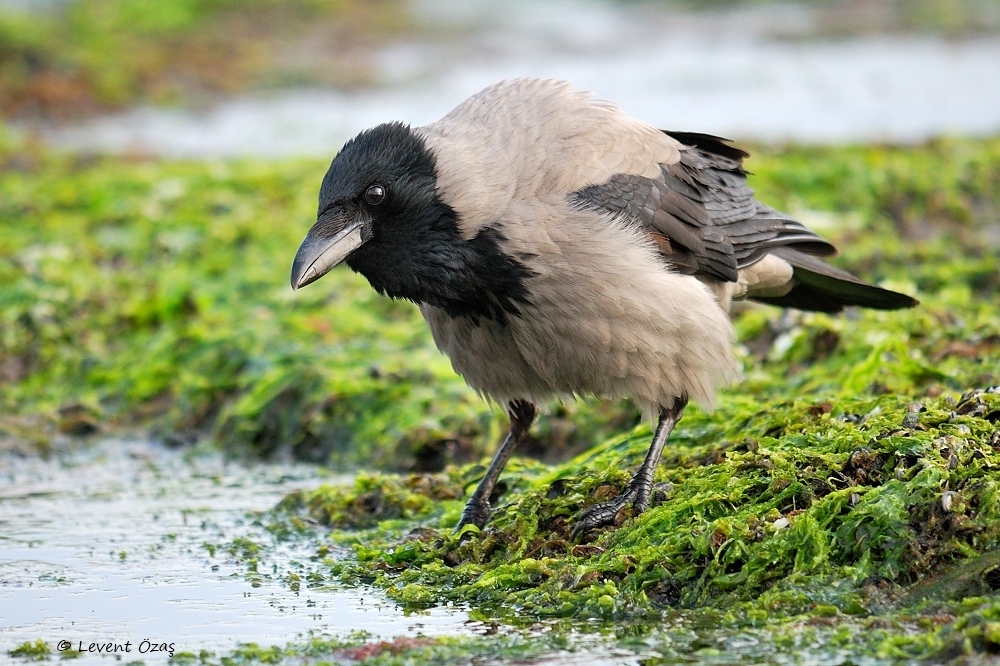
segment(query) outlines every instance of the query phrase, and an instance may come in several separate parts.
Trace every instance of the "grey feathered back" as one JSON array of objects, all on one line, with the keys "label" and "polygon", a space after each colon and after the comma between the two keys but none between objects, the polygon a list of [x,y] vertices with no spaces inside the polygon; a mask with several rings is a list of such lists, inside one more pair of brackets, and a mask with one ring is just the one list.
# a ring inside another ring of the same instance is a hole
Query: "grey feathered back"
[{"label": "grey feathered back", "polygon": [[703,134],[661,131],[623,114],[616,106],[571,89],[566,82],[516,78],[491,86],[462,103],[440,121],[416,130],[437,158],[438,193],[459,215],[458,226],[467,240],[489,227],[503,240],[502,249],[531,270],[522,315],[503,323],[457,319],[432,306],[421,306],[437,343],[473,387],[502,404],[511,399],[545,400],[548,396],[581,393],[634,397],[648,415],[685,394],[710,407],[717,388],[739,377],[740,368],[730,351],[734,334],[726,313],[733,298],[748,298],[806,309],[833,311],[854,303],[883,309],[914,305],[912,298],[871,285],[816,258],[835,254],[835,248],[798,222],[756,200],[741,163],[747,154],[718,138]]}]

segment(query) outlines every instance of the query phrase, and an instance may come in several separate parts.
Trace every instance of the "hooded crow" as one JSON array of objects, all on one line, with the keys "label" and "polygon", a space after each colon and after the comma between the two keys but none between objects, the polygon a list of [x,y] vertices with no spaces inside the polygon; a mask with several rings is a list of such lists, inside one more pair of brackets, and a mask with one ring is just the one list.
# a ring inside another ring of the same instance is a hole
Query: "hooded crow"
[{"label": "hooded crow", "polygon": [[573,535],[615,523],[617,513],[630,505],[638,513],[648,507],[654,474],[664,445],[690,398],[710,409],[717,389],[739,379],[741,367],[731,352],[735,334],[727,313],[732,300],[747,299],[806,310],[836,312],[851,304],[887,310],[916,305],[911,297],[874,286],[819,259],[836,253],[835,248],[800,223],[756,200],[741,163],[748,154],[714,135],[658,130],[560,81],[522,78],[500,82],[474,95],[438,121],[416,129],[400,123],[382,124],[351,139],[333,160],[320,188],[318,218],[295,255],[290,281],[295,290],[313,282],[342,262],[364,275],[379,293],[418,304],[436,343],[471,387],[508,410],[511,430],[465,509],[459,525],[485,526],[490,513],[488,499],[506,463],[532,424],[540,401],[579,395],[631,398],[657,425],[648,454],[624,492],[616,499],[589,507],[577,520]]}]

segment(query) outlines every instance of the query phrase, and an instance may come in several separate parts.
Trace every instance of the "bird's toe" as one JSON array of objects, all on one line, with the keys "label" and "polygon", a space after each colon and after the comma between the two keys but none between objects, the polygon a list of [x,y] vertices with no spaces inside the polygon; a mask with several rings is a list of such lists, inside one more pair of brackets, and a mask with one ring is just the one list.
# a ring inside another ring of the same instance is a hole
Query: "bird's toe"
[{"label": "bird's toe", "polygon": [[462,516],[454,531],[457,533],[465,526],[470,524],[475,525],[480,529],[484,528],[489,519],[491,511],[490,505],[486,502],[480,503],[469,502],[464,509]]},{"label": "bird's toe", "polygon": [[646,502],[637,501],[639,494],[636,488],[630,486],[626,491],[612,500],[593,505],[581,515],[571,532],[571,541],[592,530],[620,524],[619,515],[623,510],[631,506],[638,512],[644,511]]}]

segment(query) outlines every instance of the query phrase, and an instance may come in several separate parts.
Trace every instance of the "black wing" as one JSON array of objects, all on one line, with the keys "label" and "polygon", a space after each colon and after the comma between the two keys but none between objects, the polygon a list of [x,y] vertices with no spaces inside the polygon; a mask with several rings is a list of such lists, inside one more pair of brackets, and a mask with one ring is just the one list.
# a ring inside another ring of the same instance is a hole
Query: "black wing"
[{"label": "black wing", "polygon": [[793,265],[795,285],[786,296],[758,299],[769,303],[812,310],[837,311],[845,305],[863,305],[886,310],[915,305],[915,299],[870,285],[815,258],[837,254],[835,247],[795,220],[757,201],[747,183],[742,161],[749,154],[716,137],[699,133],[665,132],[688,147],[677,164],[661,165],[659,179],[620,174],[601,184],[587,187],[573,194],[574,203],[628,217],[643,224],[667,261],[679,272],[729,282],[738,280],[738,270],[751,266],[772,252]]}]

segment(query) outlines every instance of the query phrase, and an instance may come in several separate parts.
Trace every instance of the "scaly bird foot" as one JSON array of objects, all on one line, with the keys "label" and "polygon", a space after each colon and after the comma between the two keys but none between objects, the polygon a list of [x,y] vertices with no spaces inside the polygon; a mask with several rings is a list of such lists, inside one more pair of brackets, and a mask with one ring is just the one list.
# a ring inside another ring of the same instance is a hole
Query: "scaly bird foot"
[{"label": "scaly bird foot", "polygon": [[618,524],[617,518],[619,513],[630,505],[639,514],[649,506],[649,490],[642,488],[631,482],[624,492],[615,499],[592,506],[583,513],[571,531],[571,540],[575,540],[580,535],[592,530]]},{"label": "scaly bird foot", "polygon": [[465,507],[461,518],[454,530],[454,533],[458,533],[465,525],[472,524],[483,529],[487,523],[491,512],[491,508],[488,502],[477,503],[470,501]]}]

